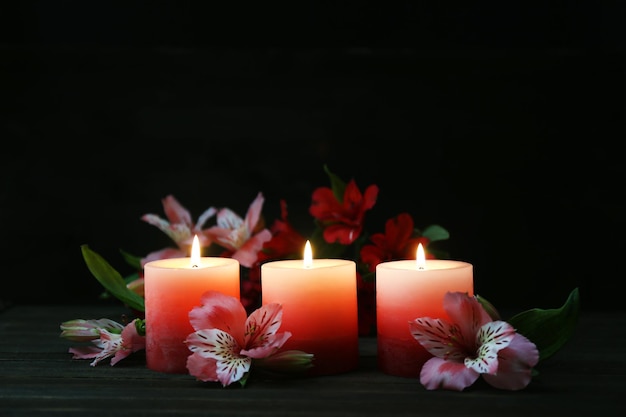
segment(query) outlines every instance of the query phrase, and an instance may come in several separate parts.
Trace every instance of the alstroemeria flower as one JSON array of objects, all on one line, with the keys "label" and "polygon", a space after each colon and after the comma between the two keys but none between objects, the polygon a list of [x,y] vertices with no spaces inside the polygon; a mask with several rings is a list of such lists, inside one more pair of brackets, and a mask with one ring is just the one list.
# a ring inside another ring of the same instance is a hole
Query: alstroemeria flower
[{"label": "alstroemeria flower", "polygon": [[110,319],[103,318],[98,320],[94,319],[87,320],[81,319],[76,319],[63,322],[59,327],[62,331],[60,336],[69,340],[76,341],[91,341],[99,338],[102,329],[115,333],[121,333],[124,327],[123,325]]},{"label": "alstroemeria flower", "polygon": [[259,192],[257,196],[250,206],[244,219],[228,208],[223,208],[218,211],[216,215],[216,219],[217,225],[209,228],[203,232],[207,237],[227,250],[222,256],[231,257],[239,261],[242,266],[249,268],[257,261],[258,252],[262,249],[264,243],[270,240],[272,236],[270,231],[263,227],[263,222],[261,221],[261,212],[264,202],[263,194]]},{"label": "alstroemeria flower", "polygon": [[216,291],[207,291],[201,298],[202,305],[193,309],[189,314],[191,324],[195,331],[187,337],[186,342],[192,353],[187,360],[187,367],[190,374],[202,381],[220,382],[224,387],[238,381],[242,386],[246,383],[253,361],[258,360],[258,364],[270,366],[275,370],[290,368],[305,369],[310,366],[312,355],[297,351],[288,351],[277,354],[279,350],[292,334],[288,332],[277,333],[282,323],[282,305],[275,303],[265,305],[251,313],[249,317],[238,299]]},{"label": "alstroemeria flower", "polygon": [[518,390],[525,388],[529,384],[533,367],[538,363],[539,353],[535,344],[519,333],[507,322],[492,319],[476,298],[460,292],[447,292],[443,299],[444,307],[451,321],[427,317],[417,318],[409,322],[409,329],[414,338],[429,352],[435,356],[423,365],[420,374],[420,381],[426,389],[431,390],[439,388],[460,391],[473,384],[481,375],[487,383],[499,389]]},{"label": "alstroemeria flower", "polygon": [[145,214],[140,219],[157,227],[171,238],[176,244],[178,248],[166,248],[151,253],[141,260],[142,266],[149,261],[171,258],[189,256],[189,251],[194,235],[198,236],[201,247],[205,247],[211,245],[211,241],[204,233],[203,227],[207,220],[216,214],[216,208],[211,207],[203,212],[199,217],[196,223],[193,222],[189,211],[178,202],[174,196],[168,195],[162,201],[163,207],[167,220],[155,214]]},{"label": "alstroemeria flower", "polygon": [[[134,320],[125,326],[119,323],[106,319],[99,320],[75,320],[64,322],[61,326],[62,332],[61,336],[65,337],[71,340],[90,340],[95,346],[85,346],[70,348],[69,352],[73,354],[73,359],[94,359],[90,365],[95,366],[104,359],[111,357],[110,365],[112,366],[132,353],[145,348],[145,336],[138,333],[137,326],[139,323],[139,319]],[[93,336],[97,331],[97,336]]]},{"label": "alstroemeria flower", "polygon": [[320,187],[313,191],[312,203],[309,209],[310,214],[321,223],[324,228],[323,236],[326,242],[331,243],[339,242],[341,244],[348,245],[354,242],[362,233],[365,213],[375,205],[378,194],[378,188],[375,184],[367,187],[363,195],[354,181],[353,179],[346,185],[342,201],[338,201],[330,187]]},{"label": "alstroemeria flower", "polygon": [[[414,231],[414,223],[410,214],[406,213],[402,213],[386,221],[385,226],[385,233],[375,233],[370,236],[371,244],[364,245],[361,249],[360,253],[361,261],[368,266],[369,271],[375,271],[378,264],[382,262],[394,260],[414,258],[418,244],[422,243],[424,247],[428,247],[429,239],[424,237],[413,237]],[[434,259],[434,256],[426,251],[426,259]]]}]

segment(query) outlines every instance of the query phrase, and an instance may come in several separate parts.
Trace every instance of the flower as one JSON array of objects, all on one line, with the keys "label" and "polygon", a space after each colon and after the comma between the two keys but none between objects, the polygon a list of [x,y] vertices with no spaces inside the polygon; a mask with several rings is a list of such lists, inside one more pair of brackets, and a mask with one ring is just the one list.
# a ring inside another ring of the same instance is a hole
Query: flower
[{"label": "flower", "polygon": [[[370,237],[371,244],[364,245],[361,249],[360,255],[363,263],[367,266],[369,271],[373,272],[378,264],[382,262],[400,259],[409,259],[415,256],[416,248],[420,242],[425,248],[430,241],[427,237],[416,237],[414,233],[414,223],[413,219],[409,213],[401,213],[395,217],[388,220],[385,224],[385,232],[372,234]],[[433,254],[427,252],[426,257],[430,259],[436,258]]]},{"label": "flower", "polygon": [[[85,244],[81,246],[83,257],[90,271],[106,290],[104,295],[116,297],[139,317],[126,327],[109,320],[71,320],[63,323],[61,336],[71,340],[92,342],[95,346],[70,349],[75,358],[93,358],[92,366],[111,356],[111,365],[145,346],[143,268],[147,261],[188,255],[192,236],[197,235],[203,250],[210,255],[236,258],[241,264],[240,300],[208,294],[200,307],[189,313],[195,332],[186,339],[191,353],[187,365],[189,372],[199,380],[219,382],[225,386],[237,381],[245,385],[253,365],[257,369],[274,374],[299,373],[312,365],[312,355],[297,350],[283,351],[279,350],[290,336],[288,332],[278,333],[282,316],[282,307],[273,304],[262,306],[261,264],[272,260],[301,259],[306,240],[310,241],[318,258],[352,258],[355,262],[359,336],[376,336],[376,266],[382,262],[414,258],[418,244],[422,243],[427,258],[450,259],[437,243],[450,238],[448,231],[437,223],[418,230],[410,213],[403,212],[386,218],[383,231],[368,232],[365,227],[366,217],[378,200],[378,185],[370,184],[362,192],[354,179],[345,182],[324,166],[331,186],[314,188],[308,212],[313,217],[312,230],[298,230],[290,221],[287,201],[280,198],[280,215],[268,228],[263,214],[264,196],[259,191],[243,217],[226,207],[209,207],[193,222],[190,212],[170,194],[162,200],[166,220],[155,214],[144,214],[140,219],[157,227],[171,238],[175,246],[150,252],[144,257],[121,252],[134,272],[124,277],[105,260]],[[528,384],[538,362],[555,354],[574,333],[579,311],[578,289],[575,288],[562,308],[545,310],[536,308],[522,312],[504,321],[491,303],[481,297],[453,293],[446,295],[444,305],[452,321],[421,316],[410,322],[407,330],[434,356],[421,368],[420,381],[428,389],[464,390],[480,377],[495,387],[513,390],[522,389]]]},{"label": "flower", "polygon": [[238,381],[245,386],[254,360],[264,360],[259,363],[275,370],[282,369],[305,369],[309,367],[312,355],[297,351],[277,352],[291,336],[290,332],[277,333],[282,321],[282,306],[276,303],[268,304],[256,310],[248,317],[244,308],[237,298],[215,291],[208,291],[201,298],[202,305],[193,309],[189,314],[191,324],[195,331],[187,337],[185,342],[193,353],[188,357],[187,366],[190,374],[202,381],[219,381],[224,387]]},{"label": "flower", "polygon": [[258,193],[253,203],[252,201],[244,220],[228,208],[222,208],[217,213],[217,225],[212,227],[205,231],[205,235],[226,249],[221,256],[230,257],[238,260],[242,266],[250,268],[257,260],[258,253],[262,248],[264,243],[271,239],[272,234],[259,222],[264,201],[263,193]]},{"label": "flower", "polygon": [[73,359],[94,359],[90,366],[95,366],[104,359],[111,357],[111,367],[134,352],[145,349],[145,336],[142,332],[143,320],[135,319],[125,326],[110,319],[90,320],[77,319],[64,322],[60,325],[62,332],[60,336],[75,341],[90,341],[96,346],[83,346],[70,348],[68,352],[73,354]]},{"label": "flower", "polygon": [[361,235],[365,213],[375,205],[379,189],[376,185],[369,185],[363,195],[353,179],[348,182],[343,193],[337,192],[328,187],[319,187],[313,192],[312,201],[309,212],[323,226],[323,235],[326,242],[331,243],[337,242],[344,245],[351,244]]},{"label": "flower", "polygon": [[429,390],[440,388],[461,391],[474,383],[481,375],[486,382],[496,388],[510,390],[519,390],[525,388],[531,380],[533,367],[539,362],[539,352],[535,344],[515,330],[511,324],[501,320],[493,320],[477,299],[461,292],[449,292],[444,296],[443,305],[452,322],[440,318],[421,317],[409,322],[409,329],[414,338],[428,351],[435,356],[423,365],[420,374],[420,381],[425,388]]},{"label": "flower", "polygon": [[162,201],[162,205],[167,218],[166,220],[155,214],[149,213],[141,216],[141,220],[157,227],[172,239],[177,246],[176,248],[166,248],[149,253],[148,255],[141,259],[141,265],[154,260],[187,256],[194,236],[197,235],[202,246],[207,246],[211,243],[209,238],[204,232],[202,228],[208,219],[212,217],[217,211],[214,207],[210,207],[201,214],[195,224],[192,222],[192,218],[188,210],[180,204],[174,196],[168,195]]},{"label": "flower", "polygon": [[[345,182],[325,167],[331,186],[320,186],[313,190],[309,212],[313,219],[313,230],[305,231],[297,230],[288,219],[288,206],[286,200],[280,199],[281,216],[267,228],[262,212],[265,201],[263,194],[258,192],[243,218],[227,207],[218,208],[211,206],[199,216],[197,222],[193,224],[191,214],[174,196],[169,195],[161,201],[167,220],[154,213],[144,214],[140,219],[157,227],[171,238],[175,246],[154,251],[143,257],[124,254],[128,263],[138,270],[121,285],[117,270],[103,275],[100,268],[90,268],[111,295],[116,297],[141,312],[143,292],[143,267],[146,262],[159,259],[188,256],[190,241],[194,233],[198,235],[203,251],[211,255],[236,258],[241,266],[241,300],[248,314],[261,305],[262,291],[260,275],[261,263],[273,260],[302,258],[304,243],[309,239],[319,258],[354,257],[357,265],[356,283],[358,300],[359,334],[363,336],[372,336],[376,333],[375,270],[377,264],[384,261],[413,257],[418,242],[422,242],[429,258],[448,256],[431,244],[450,238],[448,232],[440,225],[431,225],[422,231],[414,227],[414,220],[407,212],[387,219],[384,233],[375,233],[370,236],[364,227],[367,213],[376,205],[379,189],[377,185],[371,183],[362,192],[354,179]],[[105,261],[83,246],[83,255],[88,266]],[[213,217],[215,225],[208,224]]]},{"label": "flower", "polygon": [[106,329],[104,330],[120,333],[124,327],[122,324],[106,318],[103,318],[98,320],[90,319],[92,320],[76,319],[63,322],[60,326],[62,332],[60,336],[73,341],[91,341],[100,337],[101,330]]}]

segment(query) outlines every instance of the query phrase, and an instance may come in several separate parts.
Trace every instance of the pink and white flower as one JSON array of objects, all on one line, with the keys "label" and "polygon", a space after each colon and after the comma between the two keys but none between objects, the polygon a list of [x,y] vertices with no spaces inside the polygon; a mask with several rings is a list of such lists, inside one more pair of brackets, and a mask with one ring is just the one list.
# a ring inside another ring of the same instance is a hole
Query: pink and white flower
[{"label": "pink and white flower", "polygon": [[106,318],[100,319],[92,319],[88,320],[80,319],[76,319],[63,322],[60,326],[62,331],[60,336],[69,340],[76,341],[91,341],[100,337],[100,333],[102,329],[115,333],[121,333],[124,327],[122,324]]},{"label": "pink and white flower", "polygon": [[61,326],[62,331],[61,336],[75,341],[91,341],[94,346],[83,346],[70,348],[69,352],[73,354],[73,359],[94,359],[90,365],[95,366],[104,359],[111,357],[110,365],[114,365],[131,354],[145,348],[145,336],[138,334],[137,325],[141,322],[137,318],[125,326],[109,319],[91,320],[84,320],[80,319],[64,322]]},{"label": "pink and white flower", "polygon": [[216,291],[208,291],[201,298],[202,305],[193,309],[189,314],[191,326],[196,330],[186,338],[185,342],[192,353],[187,360],[187,367],[190,374],[202,381],[220,382],[224,387],[238,381],[244,387],[250,372],[252,363],[256,360],[276,370],[284,369],[286,365],[304,369],[308,368],[313,355],[298,351],[277,352],[291,336],[290,332],[277,333],[282,321],[282,305],[275,303],[267,304],[251,313],[249,317],[240,301],[236,298]]},{"label": "pink and white flower", "polygon": [[217,225],[209,228],[203,232],[211,240],[217,243],[228,251],[222,256],[229,256],[239,261],[242,266],[250,268],[254,265],[257,260],[259,251],[263,248],[263,244],[272,238],[272,234],[267,228],[263,227],[261,213],[264,202],[264,198],[262,193],[258,193],[255,199],[251,204],[244,219],[228,208],[223,208],[217,211],[216,218]]},{"label": "pink and white flower", "polygon": [[162,201],[163,208],[167,219],[164,219],[158,215],[149,213],[142,216],[141,220],[157,227],[172,239],[176,244],[178,248],[165,248],[151,253],[141,260],[142,266],[149,261],[171,258],[189,256],[191,246],[194,235],[198,236],[201,247],[209,246],[211,242],[209,238],[205,236],[203,228],[208,219],[215,215],[217,211],[215,207],[210,207],[201,214],[194,224],[190,213],[186,208],[182,206],[174,196],[168,195]]},{"label": "pink and white flower", "polygon": [[423,365],[420,374],[420,381],[426,389],[433,390],[438,388],[461,391],[474,383],[481,375],[486,382],[496,388],[510,390],[519,390],[524,388],[530,383],[532,370],[539,360],[539,352],[535,344],[519,333],[507,322],[500,320],[493,320],[477,299],[461,292],[448,292],[443,299],[444,307],[451,321],[426,317],[417,318],[409,322],[409,329],[414,338],[428,351],[435,356]]}]

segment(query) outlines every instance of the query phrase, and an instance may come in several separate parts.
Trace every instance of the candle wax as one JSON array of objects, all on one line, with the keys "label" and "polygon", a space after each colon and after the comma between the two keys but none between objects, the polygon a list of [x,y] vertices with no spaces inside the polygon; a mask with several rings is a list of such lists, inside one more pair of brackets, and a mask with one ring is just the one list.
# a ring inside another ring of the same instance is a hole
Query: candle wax
[{"label": "candle wax", "polygon": [[407,377],[418,377],[423,363],[432,356],[410,335],[409,322],[419,317],[427,317],[449,319],[443,308],[443,295],[449,291],[459,291],[473,295],[473,266],[465,262],[449,260],[426,260],[426,269],[418,270],[415,259],[379,263],[376,272],[377,343],[378,368],[388,374]]},{"label": "candle wax", "polygon": [[281,350],[299,350],[314,354],[313,365],[309,375],[324,375],[341,373],[355,369],[358,365],[358,323],[356,277],[356,265],[354,261],[335,259],[313,259],[311,267],[304,267],[301,260],[274,261],[263,264],[261,268],[262,294],[262,304],[278,303],[283,305],[283,318],[280,331],[290,331],[292,335]]},{"label": "candle wax", "polygon": [[164,259],[147,263],[144,268],[146,335],[146,357],[148,369],[169,373],[187,373],[186,360],[191,353],[184,341],[194,330],[189,321],[189,312],[195,307],[201,304],[200,300],[203,293],[209,290],[215,290],[240,299],[239,263],[236,259],[216,257],[201,257],[198,267],[191,267],[189,258]]}]

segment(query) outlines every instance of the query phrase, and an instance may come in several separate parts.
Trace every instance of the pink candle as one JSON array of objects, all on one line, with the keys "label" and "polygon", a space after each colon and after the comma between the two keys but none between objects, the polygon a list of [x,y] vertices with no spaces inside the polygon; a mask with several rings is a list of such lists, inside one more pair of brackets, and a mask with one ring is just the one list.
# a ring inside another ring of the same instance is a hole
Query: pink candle
[{"label": "pink candle", "polygon": [[444,294],[448,291],[460,291],[473,295],[473,266],[466,262],[450,260],[423,260],[423,254],[416,260],[406,260],[386,262],[378,264],[376,270],[377,347],[378,368],[385,373],[405,377],[418,377],[423,363],[432,356],[410,335],[408,322],[419,317],[448,318],[442,303]]},{"label": "pink candle", "polygon": [[187,373],[186,361],[191,352],[184,343],[187,336],[194,331],[189,322],[189,312],[196,306],[200,305],[201,295],[208,290],[215,290],[240,298],[239,262],[235,259],[216,257],[199,257],[199,250],[197,257],[168,259],[149,262],[144,267],[146,335],[146,359],[148,368],[155,371],[170,373]]},{"label": "pink candle", "polygon": [[289,331],[293,334],[283,347],[283,350],[295,349],[314,354],[313,366],[308,375],[325,375],[341,373],[355,369],[358,365],[358,326],[356,276],[356,265],[354,261],[337,259],[313,259],[309,251],[305,251],[305,260],[289,260],[269,262],[261,265],[262,299],[263,305],[275,302],[283,305],[283,317],[281,331]]}]

